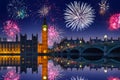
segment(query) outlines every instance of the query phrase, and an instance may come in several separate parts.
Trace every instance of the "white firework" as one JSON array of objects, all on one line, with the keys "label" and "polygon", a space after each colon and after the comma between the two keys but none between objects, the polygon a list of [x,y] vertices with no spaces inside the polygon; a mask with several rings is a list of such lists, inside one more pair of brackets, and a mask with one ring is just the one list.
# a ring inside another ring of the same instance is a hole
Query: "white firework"
[{"label": "white firework", "polygon": [[68,4],[65,10],[64,17],[65,15],[64,19],[67,21],[65,21],[66,23],[66,27],[71,28],[73,30],[77,29],[77,31],[80,30],[82,30],[88,27],[90,26],[88,25],[91,25],[93,23],[95,15],[93,14],[95,14],[94,10],[91,6],[86,3],[82,3],[75,1],[73,2],[75,3],[72,3]]},{"label": "white firework", "polygon": [[47,16],[51,8],[52,7],[48,6],[44,5],[40,10],[38,10],[39,15],[43,16]]},{"label": "white firework", "polygon": [[88,80],[82,77],[80,77],[76,76],[78,77],[72,77],[71,80]]}]

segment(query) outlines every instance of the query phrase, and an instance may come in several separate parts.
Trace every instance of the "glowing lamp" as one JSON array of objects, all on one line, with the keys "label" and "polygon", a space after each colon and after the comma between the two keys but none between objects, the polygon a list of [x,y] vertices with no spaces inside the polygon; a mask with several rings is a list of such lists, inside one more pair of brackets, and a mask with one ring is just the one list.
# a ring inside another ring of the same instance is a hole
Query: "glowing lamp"
[{"label": "glowing lamp", "polygon": [[80,41],[80,45],[82,43],[81,39]]},{"label": "glowing lamp", "polygon": [[104,72],[107,73],[108,72],[107,69],[104,69]]},{"label": "glowing lamp", "polygon": [[44,50],[43,53],[47,53],[47,50]]},{"label": "glowing lamp", "polygon": [[43,80],[47,80],[47,76],[43,76]]},{"label": "glowing lamp", "polygon": [[47,27],[46,29],[44,26],[43,31],[47,31]]},{"label": "glowing lamp", "polygon": [[107,39],[109,37],[106,35],[104,35],[104,39]]},{"label": "glowing lamp", "polygon": [[43,31],[47,31],[47,26],[45,25],[43,25]]}]

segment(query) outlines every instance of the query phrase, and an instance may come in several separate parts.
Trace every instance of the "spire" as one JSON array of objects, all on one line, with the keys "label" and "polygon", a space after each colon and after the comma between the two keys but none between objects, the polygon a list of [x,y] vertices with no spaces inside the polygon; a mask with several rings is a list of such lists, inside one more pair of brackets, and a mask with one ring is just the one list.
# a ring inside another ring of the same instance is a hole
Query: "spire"
[{"label": "spire", "polygon": [[48,24],[46,22],[46,17],[44,17],[43,25],[44,25]]},{"label": "spire", "polygon": [[16,43],[18,40],[18,35],[16,33]]}]

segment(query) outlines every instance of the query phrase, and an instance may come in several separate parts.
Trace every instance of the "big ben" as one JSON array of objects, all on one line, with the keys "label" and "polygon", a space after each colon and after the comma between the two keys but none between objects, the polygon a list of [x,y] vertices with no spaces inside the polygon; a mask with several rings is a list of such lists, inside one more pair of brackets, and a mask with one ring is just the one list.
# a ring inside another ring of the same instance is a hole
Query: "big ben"
[{"label": "big ben", "polygon": [[48,27],[46,22],[46,18],[45,17],[43,22],[42,29],[42,53],[47,53],[48,51]]}]

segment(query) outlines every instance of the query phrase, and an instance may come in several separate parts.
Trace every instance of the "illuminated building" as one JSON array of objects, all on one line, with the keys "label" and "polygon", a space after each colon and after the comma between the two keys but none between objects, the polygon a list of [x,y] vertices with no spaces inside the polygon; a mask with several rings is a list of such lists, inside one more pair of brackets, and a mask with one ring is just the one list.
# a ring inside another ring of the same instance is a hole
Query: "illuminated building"
[{"label": "illuminated building", "polygon": [[48,51],[48,27],[46,22],[46,18],[45,17],[43,22],[42,29],[42,43],[39,43],[38,40],[38,33],[35,37],[32,33],[32,39],[31,40],[27,40],[27,35],[26,34],[24,35],[20,34],[20,41],[18,41],[18,35],[16,35],[16,41],[7,41],[7,39],[5,38],[1,39],[0,37],[0,54],[20,54],[21,53],[22,54],[27,53],[25,54],[30,53],[28,54],[32,53],[36,53],[34,54],[39,53],[37,54],[43,53],[47,53]]},{"label": "illuminated building", "polygon": [[18,40],[18,36],[16,34],[16,41],[12,42],[8,42],[4,37],[2,41],[0,38],[0,54],[6,55],[10,55],[8,54],[12,55],[11,54],[15,55],[13,54],[17,55],[15,54],[20,54],[20,42]]},{"label": "illuminated building", "polygon": [[[42,39],[41,52],[39,52],[37,53],[42,53],[46,54],[48,51],[48,27],[46,22],[46,18],[44,18],[44,20],[42,28]],[[42,64],[42,80],[48,80],[48,57],[46,56],[45,56],[41,57],[42,62],[41,60]],[[38,59],[38,61],[39,61],[39,60]]]},{"label": "illuminated building", "polygon": [[[7,61],[6,59],[10,59],[8,58],[4,58],[7,56],[4,55],[10,56],[13,55],[18,55],[20,59],[19,60],[21,61],[17,61],[22,65],[21,67],[21,71],[24,71],[26,67],[31,67],[31,65],[37,65],[41,64],[42,66],[42,80],[48,80],[48,58],[45,54],[49,53],[48,52],[48,27],[46,22],[46,18],[45,17],[43,22],[42,29],[42,43],[39,43],[38,40],[38,33],[35,37],[32,33],[32,39],[30,40],[27,39],[27,35],[26,34],[24,35],[20,34],[20,41],[18,41],[18,35],[16,35],[16,41],[7,41],[6,37],[5,39],[4,37],[2,41],[0,37],[0,55],[2,55],[5,57],[3,58],[0,58],[1,61],[3,61],[3,59],[5,59],[5,61]],[[40,54],[44,54],[44,56],[37,56]],[[17,60],[14,58],[15,57],[11,58],[12,59]],[[33,66],[36,71],[37,66],[36,68]]]},{"label": "illuminated building", "polygon": [[46,18],[44,18],[44,21],[42,27],[42,43],[39,43],[38,46],[38,53],[47,53],[48,51],[48,27],[46,22]]}]

